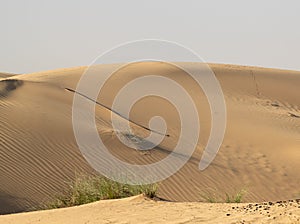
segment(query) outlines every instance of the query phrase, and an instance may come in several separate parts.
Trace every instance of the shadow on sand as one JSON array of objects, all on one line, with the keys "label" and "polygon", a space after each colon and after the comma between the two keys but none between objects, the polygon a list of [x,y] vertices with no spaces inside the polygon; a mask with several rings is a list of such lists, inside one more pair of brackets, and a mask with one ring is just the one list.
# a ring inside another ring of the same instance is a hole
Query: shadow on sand
[{"label": "shadow on sand", "polygon": [[23,85],[24,82],[22,80],[10,79],[6,79],[8,80],[4,80],[0,81],[0,98],[3,98],[8,96],[11,92],[15,90],[19,87]]}]

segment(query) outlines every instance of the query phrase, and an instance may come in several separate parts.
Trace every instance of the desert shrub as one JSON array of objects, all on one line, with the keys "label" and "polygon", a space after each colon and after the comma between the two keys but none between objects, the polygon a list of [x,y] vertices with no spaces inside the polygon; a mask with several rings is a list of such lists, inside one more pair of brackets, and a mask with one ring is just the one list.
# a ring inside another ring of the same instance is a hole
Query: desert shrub
[{"label": "desert shrub", "polygon": [[215,189],[200,194],[201,198],[205,201],[211,203],[225,203],[223,202],[230,203],[241,203],[243,199],[247,192],[245,189],[242,189],[233,194],[228,194],[230,193],[225,192],[225,199],[220,192]]},{"label": "desert shrub", "polygon": [[241,203],[244,196],[247,193],[246,190],[242,189],[241,190],[232,195],[230,195],[227,193],[225,193],[226,197],[226,198],[225,202],[228,203]]},{"label": "desert shrub", "polygon": [[80,175],[75,178],[75,181],[70,182],[66,190],[62,193],[56,196],[48,203],[46,203],[45,208],[58,208],[74,206],[80,205],[93,202],[100,200],[111,199],[115,199],[128,197],[140,194],[144,194],[148,197],[152,198],[156,196],[157,190],[158,189],[157,184],[141,185],[133,185],[121,183],[117,182],[101,176]]}]

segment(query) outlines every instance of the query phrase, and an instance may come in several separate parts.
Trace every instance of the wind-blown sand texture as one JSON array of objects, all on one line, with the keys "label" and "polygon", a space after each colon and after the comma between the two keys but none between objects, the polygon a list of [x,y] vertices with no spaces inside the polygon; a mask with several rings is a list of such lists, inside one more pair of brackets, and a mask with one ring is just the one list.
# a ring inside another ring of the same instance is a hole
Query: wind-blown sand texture
[{"label": "wind-blown sand texture", "polygon": [[[241,189],[248,190],[243,201],[250,202],[277,201],[300,197],[300,109],[299,87],[300,83],[300,72],[240,66],[212,64],[210,65],[220,83],[224,93],[227,109],[227,128],[223,143],[217,156],[211,165],[204,171],[199,171],[198,165],[210,132],[210,112],[208,103],[204,94],[191,79],[188,75],[177,68],[164,63],[152,62],[144,62],[130,65],[115,73],[101,91],[97,101],[110,108],[115,95],[124,84],[140,76],[152,74],[162,75],[173,79],[182,85],[193,98],[200,113],[201,131],[197,149],[187,164],[177,173],[161,183],[159,189],[159,196],[170,201],[204,201],[201,195],[216,192],[222,196],[226,193],[232,194]],[[74,68],[11,76],[0,73],[0,114],[1,118],[0,141],[0,214],[24,211],[47,201],[66,186],[66,182],[74,177],[76,172],[94,172],[85,160],[77,147],[72,128],[72,106],[74,93],[77,83],[87,67]],[[175,146],[179,136],[180,122],[178,114],[173,106],[165,100],[153,97],[148,97],[138,102],[133,108],[129,119],[147,128],[150,118],[157,114],[165,118],[170,136],[163,141],[159,147],[146,153],[128,148],[119,141],[111,126],[111,112],[101,105],[95,106],[97,128],[101,138],[114,155],[123,160],[135,164],[144,164],[156,162],[165,157]],[[138,132],[147,135],[147,131],[136,126]],[[183,206],[211,206],[204,204],[187,204]],[[146,201],[146,207],[151,209],[153,202]],[[186,63],[191,69],[196,68],[195,63]],[[90,127],[85,127],[88,134]],[[178,204],[167,204],[171,207]]]}]

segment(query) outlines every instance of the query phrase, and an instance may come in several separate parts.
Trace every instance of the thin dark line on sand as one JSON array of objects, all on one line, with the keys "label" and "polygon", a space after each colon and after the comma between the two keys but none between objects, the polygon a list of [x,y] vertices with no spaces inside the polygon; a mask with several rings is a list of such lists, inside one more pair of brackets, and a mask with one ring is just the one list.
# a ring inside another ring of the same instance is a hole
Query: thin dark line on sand
[{"label": "thin dark line on sand", "polygon": [[288,114],[291,116],[289,117],[300,118],[300,116],[290,112]]},{"label": "thin dark line on sand", "polygon": [[251,69],[250,72],[252,75],[256,90],[257,97],[260,98],[261,94],[259,90],[258,84],[254,73]]},{"label": "thin dark line on sand", "polygon": [[168,134],[164,134],[157,131],[153,130],[138,123],[128,118],[116,111],[101,103],[81,93],[69,88],[65,88],[66,90],[77,94],[103,107],[117,115],[124,119],[125,119],[134,124],[148,131],[150,131],[163,136],[170,137],[170,135]]}]

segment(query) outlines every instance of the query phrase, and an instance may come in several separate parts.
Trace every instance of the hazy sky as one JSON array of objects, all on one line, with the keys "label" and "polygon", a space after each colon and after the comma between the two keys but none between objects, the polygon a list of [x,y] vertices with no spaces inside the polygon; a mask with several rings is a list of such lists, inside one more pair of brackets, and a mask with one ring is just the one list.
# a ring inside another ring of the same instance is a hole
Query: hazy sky
[{"label": "hazy sky", "polygon": [[0,0],[0,24],[1,28],[0,43],[0,71],[23,73],[89,64],[100,54],[109,49],[124,42],[145,38],[156,38],[178,42],[194,50],[207,62],[227,63],[291,69],[300,70],[300,0],[253,0],[249,1],[235,0],[178,1],[158,0],[145,1],[141,0],[111,1],[41,0]]}]

